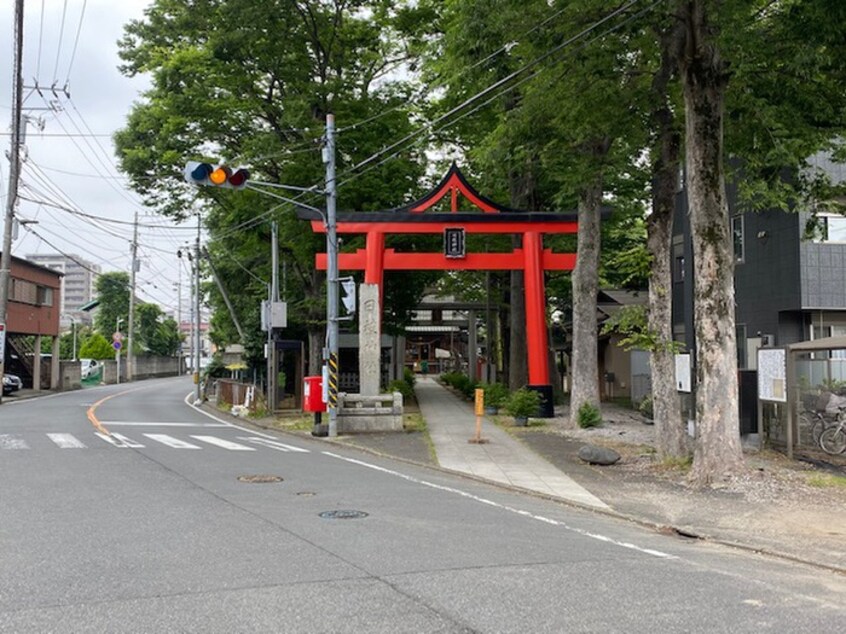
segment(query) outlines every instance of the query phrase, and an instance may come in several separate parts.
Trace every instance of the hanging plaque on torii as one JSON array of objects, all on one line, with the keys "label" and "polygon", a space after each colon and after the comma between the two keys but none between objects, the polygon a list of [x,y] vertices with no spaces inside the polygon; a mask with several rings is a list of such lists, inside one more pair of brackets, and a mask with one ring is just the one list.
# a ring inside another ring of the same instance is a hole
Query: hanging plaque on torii
[{"label": "hanging plaque on torii", "polygon": [[[519,211],[500,205],[483,196],[470,185],[458,167],[454,163],[439,184],[430,192],[415,202],[391,210],[371,212],[338,212],[337,217],[337,234],[366,234],[366,247],[351,253],[339,253],[338,270],[364,270],[364,283],[377,285],[381,292],[385,270],[522,270],[524,274],[529,387],[542,393],[544,400],[541,416],[552,417],[552,387],[550,381],[544,271],[570,271],[575,267],[576,255],[572,253],[555,253],[543,247],[543,234],[574,234],[578,232],[577,213]],[[386,234],[440,234],[444,235],[444,253],[399,252],[384,245]],[[523,246],[504,253],[466,253],[465,234],[521,234]],[[298,207],[298,217],[310,221],[314,233],[325,233],[326,229],[319,212]],[[449,194],[450,212],[428,211]],[[459,196],[463,197],[479,211],[459,211]],[[316,269],[327,270],[326,253],[317,253]]]}]

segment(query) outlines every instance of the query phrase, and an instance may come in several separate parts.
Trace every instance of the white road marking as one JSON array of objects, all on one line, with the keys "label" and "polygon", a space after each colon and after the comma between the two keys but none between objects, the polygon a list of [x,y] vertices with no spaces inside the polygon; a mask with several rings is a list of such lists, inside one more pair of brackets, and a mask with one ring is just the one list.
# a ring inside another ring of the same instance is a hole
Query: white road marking
[{"label": "white road marking", "polygon": [[173,422],[139,422],[117,421],[101,421],[100,423],[108,428],[118,426],[153,427],[198,427],[207,428],[214,427],[216,428],[228,426],[223,424],[207,423]]},{"label": "white road marking", "polygon": [[200,449],[200,447],[165,434],[144,434],[144,436],[170,447],[180,449]]},{"label": "white road marking", "polygon": [[96,437],[97,436],[106,442],[116,447],[121,448],[126,448],[128,447],[124,442],[117,438],[101,432],[95,432]]},{"label": "white road marking", "polygon": [[284,452],[293,452],[310,453],[309,450],[290,445],[283,443],[262,438],[252,437],[238,437],[240,441],[243,440]]},{"label": "white road marking", "polygon": [[86,445],[71,434],[63,433],[47,433],[47,436],[58,446],[63,449],[74,448],[86,448]]},{"label": "white road marking", "polygon": [[23,439],[7,434],[0,434],[0,449],[9,449],[14,450],[25,449],[29,449],[28,444]]},{"label": "white road marking", "polygon": [[112,436],[122,442],[126,447],[133,448],[144,448],[144,445],[125,436],[121,434],[114,433]]},{"label": "white road marking", "polygon": [[184,400],[185,404],[192,408],[197,412],[222,424],[229,427],[258,436],[273,440],[277,438],[277,437],[237,425],[228,422],[212,414],[205,411],[201,408],[193,404],[190,400],[194,396],[193,392],[187,395]]},{"label": "white road marking", "polygon": [[193,435],[190,437],[228,450],[237,451],[255,451],[255,448],[212,436],[197,435]]},{"label": "white road marking", "polygon": [[622,542],[606,536],[570,526],[563,522],[495,502],[458,489],[432,483],[392,470],[358,460],[341,456],[324,450],[324,455],[404,479],[408,481],[435,489],[455,494],[500,509],[552,525],[561,527],[569,531],[594,539],[663,559],[678,559],[678,557],[661,551],[645,548],[626,542]]}]

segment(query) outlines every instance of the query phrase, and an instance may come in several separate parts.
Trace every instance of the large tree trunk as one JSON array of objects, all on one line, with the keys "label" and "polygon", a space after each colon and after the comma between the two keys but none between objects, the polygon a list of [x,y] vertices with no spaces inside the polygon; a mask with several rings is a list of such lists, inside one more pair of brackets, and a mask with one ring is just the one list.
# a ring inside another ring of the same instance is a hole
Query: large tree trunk
[{"label": "large tree trunk", "polygon": [[585,404],[599,408],[598,350],[597,341],[597,310],[598,274],[600,247],[600,214],[602,198],[602,178],[598,177],[591,185],[585,187],[580,194],[578,210],[578,237],[576,266],[572,274],[573,316],[573,334],[571,371],[570,426],[578,426],[578,411]]},{"label": "large tree trunk", "polygon": [[722,163],[724,94],[728,75],[716,47],[713,27],[708,22],[708,8],[715,5],[707,0],[687,0],[683,6],[683,17],[686,28],[686,50],[680,62],[685,101],[687,182],[693,244],[694,274],[694,311],[696,346],[696,418],[697,430],[691,479],[701,485],[738,474],[744,466],[739,434],[739,423],[733,276],[734,265]]},{"label": "large tree trunk", "polygon": [[648,324],[650,332],[657,338],[651,353],[651,383],[658,458],[680,458],[688,455],[688,439],[681,415],[675,383],[675,367],[672,326],[672,235],[681,142],[672,108],[669,102],[668,87],[673,71],[673,53],[678,50],[680,32],[672,26],[668,32],[661,34],[662,46],[662,62],[652,84],[652,94],[657,106],[651,115],[655,131],[652,194],[652,211],[647,221],[648,232],[647,245],[652,259],[649,284],[649,299]]}]

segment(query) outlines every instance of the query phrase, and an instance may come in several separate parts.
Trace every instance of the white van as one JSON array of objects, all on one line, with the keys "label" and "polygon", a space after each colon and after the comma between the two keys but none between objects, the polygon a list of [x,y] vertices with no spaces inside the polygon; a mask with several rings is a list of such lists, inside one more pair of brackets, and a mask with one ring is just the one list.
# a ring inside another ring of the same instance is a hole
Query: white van
[{"label": "white van", "polygon": [[80,358],[81,368],[81,379],[86,379],[90,377],[90,376],[99,372],[100,364],[96,359]]}]

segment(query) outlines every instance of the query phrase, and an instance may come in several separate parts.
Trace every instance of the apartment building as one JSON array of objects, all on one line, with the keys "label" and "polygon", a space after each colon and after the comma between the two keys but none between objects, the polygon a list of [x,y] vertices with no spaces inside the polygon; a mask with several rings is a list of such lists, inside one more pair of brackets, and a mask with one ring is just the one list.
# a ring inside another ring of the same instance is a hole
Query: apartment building
[{"label": "apartment building", "polygon": [[61,327],[65,328],[70,326],[73,321],[79,324],[90,324],[92,319],[91,312],[80,311],[80,307],[91,301],[96,297],[95,286],[96,279],[101,271],[101,267],[74,254],[69,255],[55,254],[32,254],[25,256],[27,260],[63,274],[60,296]]}]

